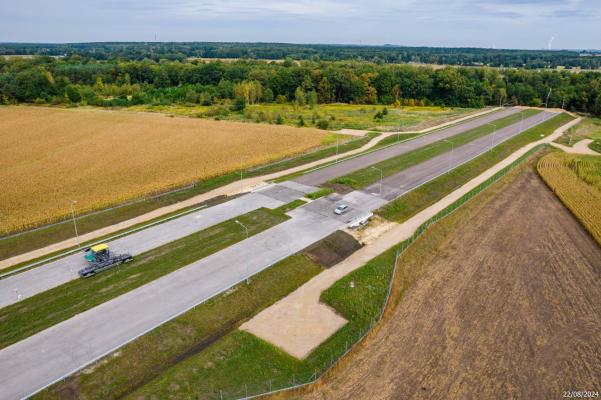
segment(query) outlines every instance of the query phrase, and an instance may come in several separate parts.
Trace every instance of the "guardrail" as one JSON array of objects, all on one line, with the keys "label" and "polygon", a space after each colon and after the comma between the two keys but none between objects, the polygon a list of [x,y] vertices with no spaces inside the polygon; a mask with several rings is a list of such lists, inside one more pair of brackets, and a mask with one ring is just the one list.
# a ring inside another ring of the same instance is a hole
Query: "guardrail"
[{"label": "guardrail", "polygon": [[398,244],[391,276],[386,295],[379,313],[357,332],[356,340],[350,344],[346,342],[344,348],[340,349],[337,356],[331,353],[330,362],[321,368],[305,374],[294,374],[284,380],[289,383],[279,384],[277,380],[270,380],[232,389],[221,389],[213,393],[213,398],[221,400],[232,400],[253,399],[286,391],[296,390],[315,383],[326,374],[363,341],[373,329],[382,319],[389,304],[393,286],[397,272],[397,262],[400,255],[405,251],[431,226],[454,212],[471,199],[502,178],[509,172],[544,146],[544,143],[534,147],[517,159],[477,186],[419,226],[410,238]]}]

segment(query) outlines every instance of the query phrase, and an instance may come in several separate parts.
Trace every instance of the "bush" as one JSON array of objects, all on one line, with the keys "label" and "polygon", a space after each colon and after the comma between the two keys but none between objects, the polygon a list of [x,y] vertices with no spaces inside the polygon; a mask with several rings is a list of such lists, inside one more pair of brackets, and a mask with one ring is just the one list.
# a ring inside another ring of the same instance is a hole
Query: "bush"
[{"label": "bush", "polygon": [[317,122],[316,126],[320,129],[327,130],[329,127],[329,121],[326,119],[321,119]]},{"label": "bush", "polygon": [[278,113],[276,119],[275,123],[279,125],[280,125],[284,124],[284,120],[282,116],[279,114]]},{"label": "bush", "polygon": [[230,107],[231,111],[238,112],[240,112],[244,110],[246,106],[246,102],[244,98],[242,97],[237,97],[234,102]]}]

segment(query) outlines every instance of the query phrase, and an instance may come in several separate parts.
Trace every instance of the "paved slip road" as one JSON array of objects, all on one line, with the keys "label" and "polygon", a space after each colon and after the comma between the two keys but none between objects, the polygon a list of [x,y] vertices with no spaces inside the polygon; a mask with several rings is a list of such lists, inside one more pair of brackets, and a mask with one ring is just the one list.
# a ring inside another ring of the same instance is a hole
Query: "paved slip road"
[{"label": "paved slip road", "polygon": [[343,161],[331,166],[313,171],[294,179],[294,181],[303,184],[316,186],[335,178],[369,166],[390,158],[392,158],[427,145],[465,132],[504,117],[520,112],[520,108],[509,108],[480,117],[469,120],[466,122],[456,125],[395,145],[388,147],[360,156]]},{"label": "paved slip road", "polygon": [[400,196],[430,180],[468,161],[500,143],[512,137],[557,115],[557,113],[545,111],[523,120],[523,122],[517,123],[498,130],[493,134],[486,135],[450,151],[408,168],[398,173],[383,179],[380,188],[380,181],[363,189],[364,192],[376,195],[390,201]]},{"label": "paved slip road", "polygon": [[[294,200],[303,197],[305,193],[309,193],[316,190],[316,188],[290,182],[286,182],[278,185],[269,185],[254,192],[231,200],[166,222],[109,242],[111,249],[118,253],[127,252],[136,255],[181,238],[242,214],[244,214],[262,207],[275,208]],[[7,306],[18,301],[18,295],[23,299],[32,296],[78,278],[77,271],[85,266],[86,262],[81,252],[5,278],[0,280],[0,308]]]},{"label": "paved slip road", "polygon": [[[290,212],[291,219],[236,244],[69,319],[10,346],[0,350],[0,400],[24,398],[76,371],[132,340],[290,255],[295,253],[346,225],[350,219],[374,209],[387,202],[386,196],[380,197],[373,195],[373,186],[365,190],[352,192],[343,196],[335,195],[317,200]],[[444,163],[444,157],[436,157],[419,164],[420,176],[401,177],[402,172],[389,178],[388,185],[402,184],[404,189],[417,186],[432,178],[431,174],[438,168],[445,170],[487,150],[485,139],[491,140],[492,134],[472,142],[473,153],[455,149],[453,156],[454,164]],[[494,143],[520,133],[519,123],[495,133]],[[331,211],[334,205],[340,201],[351,205],[351,212],[342,216],[335,216]],[[546,113],[524,120],[523,130],[551,117],[554,113]]]}]

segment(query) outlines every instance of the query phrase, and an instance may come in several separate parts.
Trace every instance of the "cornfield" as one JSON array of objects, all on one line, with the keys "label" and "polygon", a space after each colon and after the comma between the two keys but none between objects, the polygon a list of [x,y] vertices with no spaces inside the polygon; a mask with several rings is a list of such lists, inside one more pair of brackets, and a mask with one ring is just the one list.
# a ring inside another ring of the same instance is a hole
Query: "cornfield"
[{"label": "cornfield", "polygon": [[5,234],[61,219],[69,215],[71,200],[77,201],[77,212],[82,213],[104,208],[147,195],[164,191],[243,168],[247,168],[306,151],[321,144],[326,133],[314,129],[183,118],[170,118],[164,115],[128,112],[118,112],[83,109],[74,110],[34,107],[0,107],[0,234]]},{"label": "cornfield", "polygon": [[547,184],[557,195],[561,200],[583,224],[596,240],[601,244],[601,158],[590,156],[578,156],[555,152],[542,158],[539,162],[537,168],[540,175]]}]

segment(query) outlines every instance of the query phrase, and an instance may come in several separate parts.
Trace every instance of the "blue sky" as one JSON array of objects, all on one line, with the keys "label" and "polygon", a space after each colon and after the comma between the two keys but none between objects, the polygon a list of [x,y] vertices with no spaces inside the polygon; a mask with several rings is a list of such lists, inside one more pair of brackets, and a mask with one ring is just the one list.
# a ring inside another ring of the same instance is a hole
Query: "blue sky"
[{"label": "blue sky", "polygon": [[157,33],[159,41],[253,41],[301,43],[392,44],[418,46],[458,46],[512,48],[601,48],[601,0],[316,0],[44,0],[0,0],[0,42],[72,42],[95,41],[152,41]]}]

